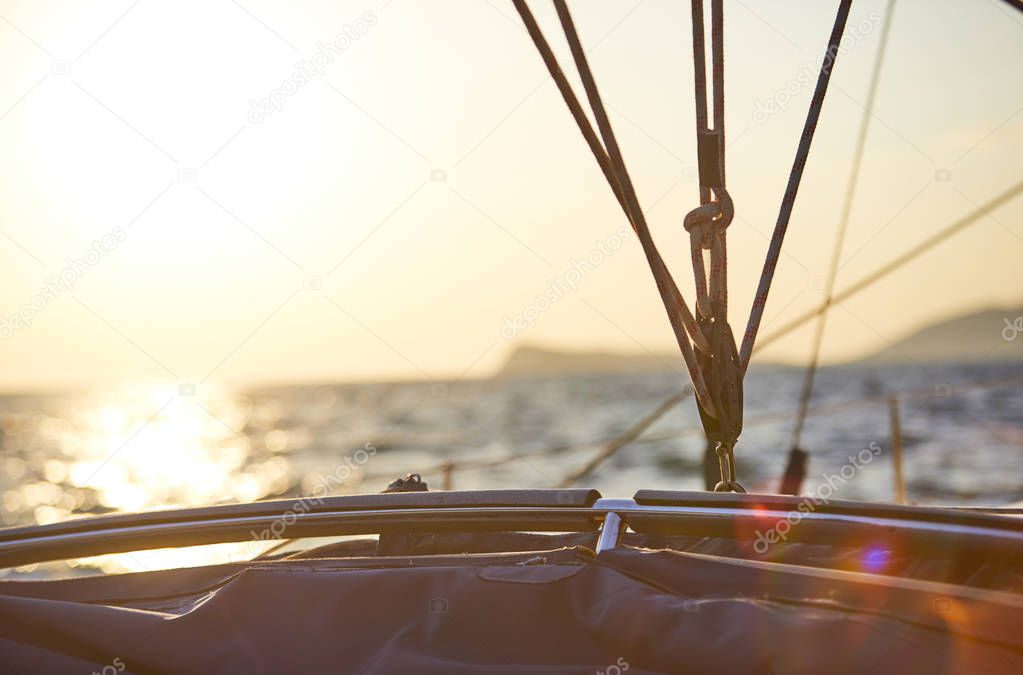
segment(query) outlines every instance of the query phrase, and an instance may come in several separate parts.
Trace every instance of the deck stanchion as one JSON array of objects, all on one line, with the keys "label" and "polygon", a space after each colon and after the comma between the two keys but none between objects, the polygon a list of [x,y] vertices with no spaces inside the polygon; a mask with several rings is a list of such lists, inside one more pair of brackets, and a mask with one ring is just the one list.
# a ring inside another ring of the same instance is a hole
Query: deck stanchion
[{"label": "deck stanchion", "polygon": [[898,396],[892,395],[889,399],[891,430],[892,457],[894,472],[895,501],[900,504],[907,504],[902,459],[902,440]]},{"label": "deck stanchion", "polygon": [[448,491],[453,490],[453,480],[454,462],[451,460],[447,460],[441,465],[442,477],[442,489]]}]

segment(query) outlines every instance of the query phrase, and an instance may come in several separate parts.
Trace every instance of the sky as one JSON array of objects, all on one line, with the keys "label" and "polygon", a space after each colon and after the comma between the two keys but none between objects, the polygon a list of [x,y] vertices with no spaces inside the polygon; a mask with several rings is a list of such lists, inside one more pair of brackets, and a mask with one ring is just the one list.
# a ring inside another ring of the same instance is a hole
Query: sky
[{"label": "sky", "polygon": [[[639,246],[512,7],[502,0],[386,1],[144,0],[95,3],[0,1],[0,389],[9,391],[88,386],[126,380],[245,383],[475,377],[491,375],[517,346],[537,344],[573,350],[670,351],[674,339]],[[898,0],[837,283],[839,290],[1017,183],[1023,156],[1023,17],[996,0]],[[655,239],[690,303],[694,285],[682,217],[698,203],[689,4],[675,0],[575,1],[572,10]],[[742,333],[837,2],[725,1],[727,178],[738,216],[729,230],[731,321]],[[1023,198],[1016,199],[862,294],[834,308],[823,348],[825,362],[843,361],[883,347],[920,326],[965,312],[1023,305]],[[764,333],[820,303],[886,2],[857,0],[822,116],[765,316]],[[764,350],[761,359],[804,364],[812,337],[807,327]],[[535,13],[581,94],[550,4],[533,0]],[[538,301],[554,284],[563,289],[554,302]]]}]

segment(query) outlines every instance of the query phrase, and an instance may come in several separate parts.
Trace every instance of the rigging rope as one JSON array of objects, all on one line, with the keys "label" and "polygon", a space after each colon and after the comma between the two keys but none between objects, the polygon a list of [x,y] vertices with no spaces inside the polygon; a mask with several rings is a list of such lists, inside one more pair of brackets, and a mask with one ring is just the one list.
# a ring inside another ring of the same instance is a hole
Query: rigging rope
[{"label": "rigging rope", "polygon": [[563,1],[555,0],[555,6],[583,84],[602,139],[598,138],[548,44],[524,0],[512,0],[529,34],[549,71],[632,227],[640,240],[685,363],[693,383],[696,398],[704,403],[714,412],[703,374],[696,360],[690,338],[698,348],[708,349],[709,345],[684,299],[652,239],[594,80],[567,7]]},{"label": "rigging rope", "polygon": [[[702,424],[719,460],[721,481],[714,487],[715,491],[745,491],[735,479],[734,448],[742,428],[742,376],[734,337],[727,319],[727,263],[726,230],[734,216],[734,206],[726,188],[725,165],[724,100],[723,1],[711,1],[711,43],[714,127],[709,127],[707,109],[706,54],[703,0],[692,0],[692,17],[696,127],[700,184],[699,191],[700,205],[685,216],[682,223],[690,235],[691,255],[697,292],[697,320],[705,336],[709,337],[711,349],[698,351],[697,358],[709,384],[710,395],[718,414],[712,417],[697,401]],[[704,250],[710,251],[710,271],[707,275],[704,259]]]},{"label": "rigging rope", "polygon": [[[980,220],[981,216],[986,215],[1008,202],[1023,192],[1023,180],[1014,186],[962,218],[924,242],[863,277],[858,281],[832,297],[830,303],[826,302],[791,321],[776,331],[760,339],[753,350],[754,354],[763,348],[798,329],[818,315],[826,311],[830,305],[839,303],[864,290],[903,265],[911,261],[942,241]],[[670,397],[667,401],[679,400],[678,395],[689,390],[683,389]],[[759,417],[755,420],[745,420],[746,425],[762,422]],[[810,407],[810,412],[830,407],[826,406],[818,408]],[[662,414],[666,413],[671,406],[663,409]],[[785,412],[784,417],[792,416],[790,412]]]},{"label": "rigging rope", "polygon": [[821,112],[826,92],[837,57],[841,40],[850,9],[852,0],[841,0],[809,110],[791,171],[754,300],[740,352],[740,362],[743,373],[747,369],[759,328],[784,239],[814,134]]},{"label": "rigging rope", "polygon": [[783,337],[825,311],[833,304],[837,304],[862,291],[948,238],[978,221],[983,216],[998,208],[1023,192],[1023,180],[970,213],[951,224],[943,230],[910,249],[888,263],[861,278],[817,307],[797,317],[759,341],[756,346],[758,350]]},{"label": "rigging rope", "polygon": [[692,392],[692,388],[688,386],[663,402],[653,411],[631,426],[624,432],[605,444],[589,461],[578,470],[565,477],[558,487],[567,488],[588,476],[622,448],[640,436],[658,419],[670,409],[683,400]]},{"label": "rigging rope", "polygon": [[[565,0],[552,0],[584,88],[599,134],[598,138],[525,1],[512,0],[532,40],[641,243],[692,382],[702,423],[708,438],[715,443],[721,471],[721,481],[714,490],[744,491],[735,478],[733,450],[742,428],[742,383],[798,188],[852,1],[841,1],[783,201],[740,354],[727,319],[727,255],[725,232],[734,215],[734,206],[725,186],[723,1],[711,0],[713,107],[714,128],[707,126],[706,56],[702,0],[692,0],[694,65],[701,204],[682,220],[689,234],[697,292],[697,317],[691,313],[653,241],[573,21]],[[710,252],[709,275],[704,265],[704,249]]]},{"label": "rigging rope", "polygon": [[[885,16],[860,127],[851,170],[825,285],[825,304],[830,304],[856,191],[868,132],[891,27],[896,0],[891,0]],[[810,360],[806,369],[791,441],[788,464],[791,468],[797,460],[809,403],[813,395],[814,382],[827,321],[828,314],[825,310],[819,315],[813,341]],[[797,485],[794,493],[798,493]]]}]

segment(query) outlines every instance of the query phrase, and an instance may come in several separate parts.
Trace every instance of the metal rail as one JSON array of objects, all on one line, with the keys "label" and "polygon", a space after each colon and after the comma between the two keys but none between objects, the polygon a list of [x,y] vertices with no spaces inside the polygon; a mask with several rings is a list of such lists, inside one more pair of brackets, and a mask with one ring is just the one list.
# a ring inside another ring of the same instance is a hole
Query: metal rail
[{"label": "metal rail", "polygon": [[258,540],[263,532],[278,532],[289,539],[396,532],[449,532],[516,531],[583,532],[601,529],[597,552],[618,547],[626,528],[647,533],[757,540],[786,523],[785,540],[835,544],[896,543],[948,551],[961,547],[972,552],[987,548],[1011,559],[1023,559],[1023,519],[970,510],[917,507],[838,501],[805,508],[810,500],[776,495],[712,495],[696,493],[640,491],[634,499],[598,499],[590,505],[472,506],[470,492],[453,505],[403,507],[400,503],[373,508],[327,508],[314,512],[225,513],[223,508],[191,509],[188,519],[164,518],[153,523],[131,518],[82,520],[75,529],[20,528],[14,537],[9,530],[0,532],[0,567],[139,550]]}]

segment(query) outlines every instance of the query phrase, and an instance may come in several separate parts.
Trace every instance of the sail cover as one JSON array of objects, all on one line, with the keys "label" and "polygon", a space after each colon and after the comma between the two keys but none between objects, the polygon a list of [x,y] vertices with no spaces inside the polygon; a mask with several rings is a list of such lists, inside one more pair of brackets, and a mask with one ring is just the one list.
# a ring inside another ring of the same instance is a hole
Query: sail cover
[{"label": "sail cover", "polygon": [[683,551],[621,547],[595,555],[587,545],[519,553],[289,559],[79,579],[0,583],[0,671],[24,673],[95,672],[239,673],[316,672],[515,673],[790,672],[838,673],[969,672],[1023,672],[1022,603],[1014,592],[776,563],[757,563]]}]

